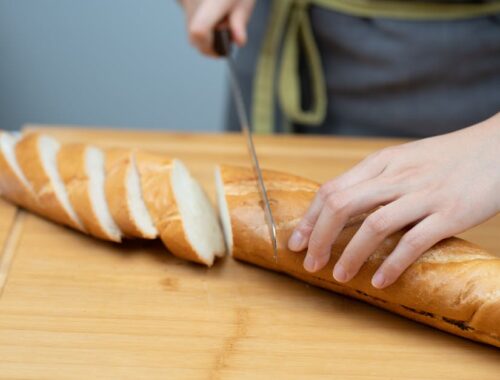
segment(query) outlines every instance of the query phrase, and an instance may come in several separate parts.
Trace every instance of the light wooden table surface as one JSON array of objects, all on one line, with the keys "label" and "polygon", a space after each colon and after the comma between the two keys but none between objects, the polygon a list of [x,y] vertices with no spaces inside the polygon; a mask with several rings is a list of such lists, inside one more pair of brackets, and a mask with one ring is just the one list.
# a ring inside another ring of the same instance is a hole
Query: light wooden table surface
[{"label": "light wooden table surface", "polygon": [[[50,223],[0,202],[1,287],[0,310],[0,379],[325,379],[500,379],[500,350],[455,337],[350,299],[309,286],[295,280],[229,259],[219,262],[211,270],[175,259],[157,242],[132,242],[122,245],[104,243]],[[134,146],[164,152],[183,159],[213,197],[213,170],[216,163],[248,164],[244,142],[239,135],[209,135],[105,131],[68,128],[45,128],[50,134],[65,141],[88,141],[104,145]],[[397,142],[388,140],[281,137],[258,137],[256,142],[263,166],[286,171],[323,181],[344,171],[370,152]],[[466,233],[465,237],[495,252],[500,252],[500,221],[498,217]]]}]

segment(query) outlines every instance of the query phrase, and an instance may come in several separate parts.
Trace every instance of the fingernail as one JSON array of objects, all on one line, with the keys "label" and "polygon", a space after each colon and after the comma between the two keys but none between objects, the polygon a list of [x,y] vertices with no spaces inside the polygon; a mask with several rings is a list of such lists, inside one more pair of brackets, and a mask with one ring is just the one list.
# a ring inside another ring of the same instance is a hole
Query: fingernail
[{"label": "fingernail", "polygon": [[289,245],[290,250],[295,251],[299,251],[303,249],[304,249],[305,242],[305,238],[299,231],[295,231],[292,235],[289,240],[288,247]]},{"label": "fingernail", "polygon": [[372,284],[374,287],[379,289],[383,287],[385,283],[385,278],[383,274],[379,272],[377,272],[374,276],[372,280]]},{"label": "fingernail", "polygon": [[312,272],[315,270],[316,262],[315,258],[314,257],[310,255],[306,255],[306,257],[304,261],[304,267],[308,272]]},{"label": "fingernail", "polygon": [[334,267],[333,275],[335,279],[335,280],[342,283],[347,281],[347,274],[342,265],[338,264]]}]

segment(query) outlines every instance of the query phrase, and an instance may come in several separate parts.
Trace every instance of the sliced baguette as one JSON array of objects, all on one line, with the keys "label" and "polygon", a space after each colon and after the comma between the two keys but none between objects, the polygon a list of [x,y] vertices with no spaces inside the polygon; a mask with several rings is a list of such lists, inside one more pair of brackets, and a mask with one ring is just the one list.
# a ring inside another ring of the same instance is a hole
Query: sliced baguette
[{"label": "sliced baguette", "polygon": [[33,188],[22,171],[17,161],[15,151],[15,147],[21,136],[12,134],[5,132],[0,132],[0,192],[3,197],[9,201],[33,212],[39,213],[40,209]]},{"label": "sliced baguette", "polygon": [[185,259],[211,266],[216,258],[225,255],[224,239],[216,213],[204,191],[179,160],[172,160],[164,156],[146,153],[139,153],[140,175],[136,161],[136,155],[133,151],[122,149],[109,149],[103,154],[99,149],[81,144],[66,144],[61,149],[60,143],[49,137],[34,133],[23,136],[19,141],[7,134],[0,134],[0,194],[15,203],[23,206],[53,221],[64,224],[99,238],[119,242],[121,237],[153,239],[159,236],[173,254]]},{"label": "sliced baguette", "polygon": [[39,213],[51,220],[56,222],[84,232],[84,228],[78,216],[74,210],[71,204],[63,182],[59,174],[57,166],[57,155],[61,145],[55,140],[47,136],[32,133],[23,136],[16,145],[15,150],[16,158],[20,168],[33,189],[38,201],[39,208]]},{"label": "sliced baguette", "polygon": [[88,234],[101,239],[117,242],[121,241],[122,234],[119,228],[114,221],[109,210],[105,195],[105,174],[104,155],[101,150],[94,147],[82,144],[66,144],[61,147],[57,157],[59,173],[65,185],[70,201]]},{"label": "sliced baguette", "polygon": [[112,217],[125,236],[131,238],[154,239],[158,236],[158,231],[148,210],[144,201],[139,174],[137,169],[135,157],[132,151],[123,149],[110,149],[106,151],[106,172],[105,189],[106,197]]},{"label": "sliced baguette", "polygon": [[287,242],[291,232],[305,212],[319,187],[317,183],[294,176],[271,171],[264,171],[264,177],[271,201],[274,218],[277,224],[278,251],[278,263],[275,262],[256,181],[252,171],[248,169],[225,166],[219,169],[218,180],[219,205],[227,241],[234,258],[273,270],[285,273],[314,285],[353,297],[429,325],[457,335],[500,347],[500,258],[458,238],[446,239],[430,249],[406,271],[396,283],[381,291],[371,286],[371,278],[384,259],[390,254],[405,232],[398,232],[389,237],[368,260],[355,278],[346,284],[337,283],[332,276],[332,268],[347,244],[363,222],[365,216],[360,216],[350,221],[332,248],[332,257],[328,265],[317,273],[309,273],[303,269],[304,254],[287,251]]},{"label": "sliced baguette", "polygon": [[190,174],[180,160],[172,160],[162,155],[153,154],[139,151],[136,156],[141,179],[143,193],[145,197],[145,201],[160,233],[160,237],[172,254],[181,258],[209,266],[213,265],[215,258],[224,256],[225,250],[223,236],[216,213],[207,196],[199,184]]}]

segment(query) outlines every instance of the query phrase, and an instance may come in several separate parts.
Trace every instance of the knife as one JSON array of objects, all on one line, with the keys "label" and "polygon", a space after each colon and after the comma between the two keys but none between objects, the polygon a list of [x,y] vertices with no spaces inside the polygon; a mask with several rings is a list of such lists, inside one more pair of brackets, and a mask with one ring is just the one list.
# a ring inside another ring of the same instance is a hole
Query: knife
[{"label": "knife", "polygon": [[246,141],[254,172],[257,178],[258,186],[261,198],[264,206],[265,216],[273,249],[274,260],[277,264],[278,257],[278,253],[276,231],[276,227],[272,213],[270,204],[258,158],[254,144],[248,117],[245,107],[240,83],[237,74],[235,62],[231,54],[231,44],[232,40],[230,31],[227,22],[222,22],[216,28],[214,32],[214,49],[217,54],[226,58],[229,71],[231,87],[241,128]]}]

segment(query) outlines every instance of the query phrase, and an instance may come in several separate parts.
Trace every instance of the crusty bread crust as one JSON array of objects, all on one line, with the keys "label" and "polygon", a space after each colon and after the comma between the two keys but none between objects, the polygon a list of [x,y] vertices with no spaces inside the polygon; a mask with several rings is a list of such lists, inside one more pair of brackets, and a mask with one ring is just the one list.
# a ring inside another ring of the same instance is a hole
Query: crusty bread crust
[{"label": "crusty bread crust", "polygon": [[134,152],[128,149],[111,148],[106,151],[106,178],[105,185],[106,197],[111,214],[116,223],[126,236],[132,238],[154,239],[157,236],[146,235],[138,226],[133,216],[129,202],[127,188],[127,177],[132,169]]},{"label": "crusty bread crust", "polygon": [[88,146],[84,144],[64,144],[61,148],[57,157],[59,173],[65,185],[71,203],[75,211],[82,222],[88,234],[104,240],[119,242],[121,239],[109,234],[103,227],[100,222],[93,205],[90,193],[90,181],[86,169],[86,153]]},{"label": "crusty bread crust", "polygon": [[[5,199],[35,213],[40,213],[40,209],[34,192],[18,175],[10,164],[3,149],[0,149],[0,193]],[[8,138],[8,134],[4,132],[0,132],[0,138]]]},{"label": "crusty bread crust", "polygon": [[12,202],[51,220],[80,230],[101,239],[119,242],[122,235],[132,238],[153,239],[159,236],[172,254],[184,259],[211,266],[216,258],[225,254],[222,234],[216,215],[207,196],[179,160],[173,160],[164,155],[140,152],[128,149],[108,149],[104,151],[84,144],[66,144],[61,146],[54,140],[35,133],[24,135],[11,153],[15,141],[11,135],[0,131],[0,195]]},{"label": "crusty bread crust", "polygon": [[141,184],[143,191],[145,202],[159,232],[161,240],[167,247],[172,254],[183,259],[211,266],[214,260],[208,262],[198,255],[188,240],[177,204],[174,195],[171,183],[171,176],[173,160],[163,155],[139,151],[136,154],[136,160],[141,179]]},{"label": "crusty bread crust", "polygon": [[429,250],[407,270],[396,283],[381,291],[371,286],[371,278],[386,256],[390,254],[403,235],[404,231],[393,234],[382,244],[364,265],[358,275],[346,284],[337,283],[332,276],[333,266],[349,241],[360,226],[366,215],[360,216],[350,221],[332,248],[332,258],[326,267],[314,274],[308,273],[303,267],[304,253],[295,253],[287,250],[287,242],[291,233],[307,209],[319,187],[317,183],[298,177],[272,171],[263,171],[273,213],[278,229],[278,262],[275,263],[256,180],[251,169],[223,166],[221,171],[225,195],[229,210],[234,244],[232,251],[236,259],[288,274],[311,284],[353,297],[445,331],[471,339],[500,347],[500,258],[462,239],[452,238],[442,241]]},{"label": "crusty bread crust", "polygon": [[55,191],[54,186],[43,164],[39,143],[40,135],[35,133],[31,133],[24,136],[17,144],[15,150],[18,163],[22,171],[31,185],[37,198],[38,207],[37,212],[47,218],[55,222],[66,225],[78,230],[83,231],[83,226],[73,219],[65,209],[58,198]]}]

